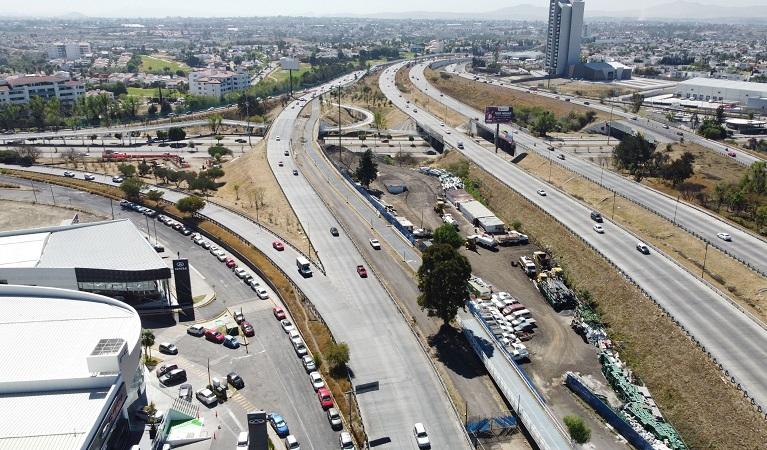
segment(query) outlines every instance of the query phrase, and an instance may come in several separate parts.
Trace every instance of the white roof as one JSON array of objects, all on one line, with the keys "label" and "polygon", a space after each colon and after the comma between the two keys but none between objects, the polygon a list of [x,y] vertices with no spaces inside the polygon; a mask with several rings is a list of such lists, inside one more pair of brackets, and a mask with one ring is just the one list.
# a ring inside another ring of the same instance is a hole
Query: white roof
[{"label": "white roof", "polygon": [[0,232],[0,267],[88,268],[110,270],[140,271],[156,269],[167,269],[167,265],[132,222],[126,219],[112,221],[84,223],[35,229]]},{"label": "white roof", "polygon": [[696,77],[691,79],[680,82],[679,85],[683,86],[688,85],[708,87],[714,88],[735,89],[751,91],[758,91],[764,93],[764,96],[767,96],[767,84],[763,83],[750,82],[711,78]]}]

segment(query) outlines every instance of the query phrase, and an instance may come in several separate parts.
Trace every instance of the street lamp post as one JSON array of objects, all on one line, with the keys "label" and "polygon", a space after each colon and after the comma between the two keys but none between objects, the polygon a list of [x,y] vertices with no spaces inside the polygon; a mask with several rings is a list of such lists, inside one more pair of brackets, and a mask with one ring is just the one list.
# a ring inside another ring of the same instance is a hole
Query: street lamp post
[{"label": "street lamp post", "polygon": [[679,203],[680,195],[682,194],[678,194],[675,206],[674,216],[672,222],[672,223],[676,224],[676,219],[677,211]]},{"label": "street lamp post", "polygon": [[705,245],[704,258],[701,273],[701,278],[704,279],[705,268],[707,256],[707,251],[709,244],[709,242],[706,242]]}]

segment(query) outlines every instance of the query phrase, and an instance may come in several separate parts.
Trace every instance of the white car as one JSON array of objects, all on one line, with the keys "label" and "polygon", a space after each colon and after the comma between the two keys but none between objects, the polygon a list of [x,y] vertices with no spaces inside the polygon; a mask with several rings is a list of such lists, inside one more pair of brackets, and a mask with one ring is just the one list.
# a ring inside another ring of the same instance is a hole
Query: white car
[{"label": "white car", "polygon": [[731,241],[731,237],[728,233],[720,232],[721,233],[717,233],[717,237],[725,241]]},{"label": "white car", "polygon": [[545,190],[543,189],[539,189],[538,191],[537,189],[537,193],[541,196],[546,196],[547,194]]},{"label": "white car", "polygon": [[315,391],[325,386],[324,380],[323,379],[320,373],[316,371],[309,373],[309,377],[313,387]]},{"label": "white car", "polygon": [[226,254],[223,250],[217,249],[218,250],[214,250],[210,249],[212,250],[211,252],[215,257],[221,261],[222,261],[226,258]]},{"label": "white car", "polygon": [[311,355],[307,355],[302,357],[302,362],[304,366],[306,371],[311,372],[311,371],[315,371],[317,367],[315,362]]},{"label": "white car", "polygon": [[246,270],[240,267],[234,269],[234,272],[238,278],[243,278],[246,276],[247,272]]},{"label": "white car", "polygon": [[355,449],[355,446],[350,433],[344,431],[340,433],[339,440],[340,449],[346,450],[350,450]]},{"label": "white car", "polygon": [[382,249],[381,248],[380,242],[376,239],[370,239],[369,242],[372,248],[378,250]]},{"label": "white car", "polygon": [[251,283],[252,288],[256,293],[259,298],[260,299],[265,300],[269,298],[269,295],[266,289],[258,283],[255,283],[255,285]]},{"label": "white car", "polygon": [[288,435],[285,440],[285,447],[289,450],[300,450],[300,446],[296,438],[292,435]]},{"label": "white car", "polygon": [[246,431],[244,431],[239,433],[237,440],[237,445],[236,449],[239,450],[247,450],[249,447],[249,433]]},{"label": "white car", "polygon": [[[291,339],[293,338],[293,334],[291,332],[295,331],[295,327],[289,319],[284,319],[280,322],[282,327],[285,332],[291,335]],[[296,331],[296,335],[299,339],[301,337],[299,336]]]},{"label": "white car", "polygon": [[649,254],[650,252],[649,247],[644,243],[640,241],[636,243],[636,249],[641,253],[645,254]]},{"label": "white car", "polygon": [[421,423],[416,423],[413,430],[416,441],[419,448],[430,448],[430,443],[428,435],[423,424]]},{"label": "white car", "polygon": [[122,183],[124,181],[123,177],[119,176],[113,176],[112,178],[112,182],[117,183]]},{"label": "white car", "polygon": [[604,233],[604,229],[602,225],[598,224],[595,224],[593,227],[594,231],[601,234]]},{"label": "white car", "polygon": [[280,136],[276,136],[275,140],[278,141],[280,141]]},{"label": "white car", "polygon": [[93,181],[95,180],[95,176],[93,174],[89,173],[85,173],[84,176],[84,180],[89,181]]},{"label": "white car", "polygon": [[215,394],[208,388],[204,388],[196,392],[196,396],[198,400],[202,403],[207,406],[211,406],[217,402],[217,398]]}]

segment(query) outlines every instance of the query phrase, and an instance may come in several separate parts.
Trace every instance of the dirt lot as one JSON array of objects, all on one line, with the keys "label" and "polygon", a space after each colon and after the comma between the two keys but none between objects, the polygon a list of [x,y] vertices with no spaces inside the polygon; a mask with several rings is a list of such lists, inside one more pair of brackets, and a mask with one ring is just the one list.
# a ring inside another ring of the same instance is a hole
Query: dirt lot
[{"label": "dirt lot", "polygon": [[[725,380],[714,364],[649,300],[611,268],[603,259],[551,218],[530,204],[518,194],[473,165],[469,175],[482,181],[481,191],[488,200],[488,205],[506,224],[519,219],[524,229],[539,246],[550,249],[575,283],[577,289],[586,289],[591,293],[614,341],[621,349],[621,356],[648,386],[665,415],[679,431],[690,448],[762,448],[767,439],[767,430],[763,417],[743,401],[742,394]],[[445,159],[445,163],[458,161],[462,157],[455,152],[450,152]],[[721,427],[723,416],[728,418],[726,427]]]},{"label": "dirt lot", "polygon": [[67,208],[13,201],[4,200],[0,200],[0,211],[13,211],[13,214],[0,214],[0,231],[31,228],[36,228],[59,225],[63,220],[70,219],[76,214],[78,214],[81,222],[91,222],[108,219],[106,217],[102,217],[87,213],[71,210]]},{"label": "dirt lot", "polygon": [[588,82],[566,79],[552,79],[549,86],[549,80],[527,82],[519,83],[522,85],[539,87],[549,89],[555,92],[574,95],[603,98],[629,94],[638,90],[626,86],[616,85],[606,83]]},{"label": "dirt lot", "polygon": [[[447,79],[443,78],[438,72],[426,68],[425,74],[431,83],[446,94],[481,111],[488,105],[512,105],[516,107],[539,107],[551,111],[557,118],[564,117],[572,111],[582,114],[592,110],[586,107],[550,98],[497,86],[480,83],[455,76],[448,75]],[[597,112],[596,122],[608,119],[608,115],[602,112]]]}]

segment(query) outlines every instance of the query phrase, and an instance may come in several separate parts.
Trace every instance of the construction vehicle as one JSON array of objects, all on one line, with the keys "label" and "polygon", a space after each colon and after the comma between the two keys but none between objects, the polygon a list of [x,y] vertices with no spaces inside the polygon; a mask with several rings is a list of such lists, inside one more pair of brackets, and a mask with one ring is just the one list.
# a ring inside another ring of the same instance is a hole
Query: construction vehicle
[{"label": "construction vehicle", "polygon": [[540,251],[535,251],[533,254],[533,259],[536,264],[540,273],[552,269],[552,261],[550,255],[544,252]]},{"label": "construction vehicle", "polygon": [[557,267],[554,269],[540,273],[536,280],[536,284],[547,302],[558,312],[562,310],[575,308],[577,304],[575,293],[567,287],[561,278],[562,269]]}]

